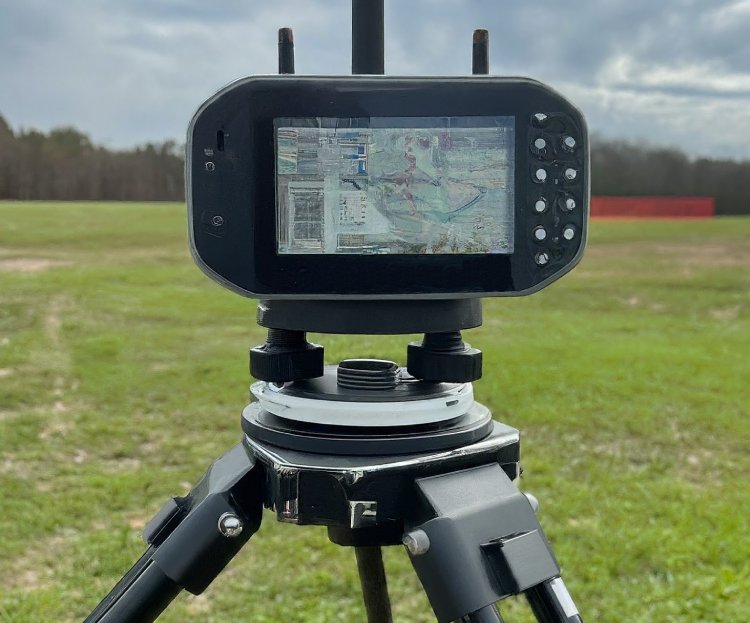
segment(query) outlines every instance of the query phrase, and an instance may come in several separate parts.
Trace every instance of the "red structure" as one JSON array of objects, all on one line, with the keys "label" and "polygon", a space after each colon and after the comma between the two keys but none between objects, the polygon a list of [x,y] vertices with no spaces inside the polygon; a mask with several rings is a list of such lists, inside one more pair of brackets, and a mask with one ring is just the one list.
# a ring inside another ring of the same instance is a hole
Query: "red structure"
[{"label": "red structure", "polygon": [[643,196],[623,197],[607,196],[594,196],[591,200],[590,216],[596,218],[713,218],[715,210],[714,197]]}]

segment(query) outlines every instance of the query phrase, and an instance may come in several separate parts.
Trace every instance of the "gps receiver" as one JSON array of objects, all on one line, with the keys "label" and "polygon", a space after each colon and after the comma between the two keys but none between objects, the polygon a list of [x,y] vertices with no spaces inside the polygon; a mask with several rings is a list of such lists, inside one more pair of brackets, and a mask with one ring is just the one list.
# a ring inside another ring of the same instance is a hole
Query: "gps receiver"
[{"label": "gps receiver", "polygon": [[198,265],[214,280],[244,295],[266,299],[450,299],[532,293],[564,275],[580,260],[586,239],[589,197],[589,150],[586,124],[579,110],[549,87],[530,79],[489,77],[415,78],[369,76],[335,77],[279,76],[248,77],[229,85],[203,104],[193,118],[188,131],[187,166],[191,248]]}]

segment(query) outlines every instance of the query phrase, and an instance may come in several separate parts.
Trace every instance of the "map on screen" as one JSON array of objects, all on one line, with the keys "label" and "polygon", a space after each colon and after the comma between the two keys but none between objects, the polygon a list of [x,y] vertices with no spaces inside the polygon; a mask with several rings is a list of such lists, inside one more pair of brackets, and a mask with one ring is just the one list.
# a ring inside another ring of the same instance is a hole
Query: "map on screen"
[{"label": "map on screen", "polygon": [[514,117],[466,117],[283,118],[274,120],[276,143],[277,250],[281,254],[321,253],[326,254],[474,254],[513,253],[514,181]]}]

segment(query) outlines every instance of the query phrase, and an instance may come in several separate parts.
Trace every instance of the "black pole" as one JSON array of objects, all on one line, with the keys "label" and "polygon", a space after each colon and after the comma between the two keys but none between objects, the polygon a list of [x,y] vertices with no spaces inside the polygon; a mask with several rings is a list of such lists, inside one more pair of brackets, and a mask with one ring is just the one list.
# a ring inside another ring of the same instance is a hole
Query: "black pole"
[{"label": "black pole", "polygon": [[383,563],[381,547],[376,546],[356,546],[355,552],[368,623],[389,623],[393,622],[385,572]]},{"label": "black pole", "polygon": [[181,588],[167,577],[151,559],[156,548],[150,547],[85,620],[84,623],[152,623],[179,593]]},{"label": "black pole", "polygon": [[384,0],[352,0],[352,74],[384,74]]},{"label": "black pole", "polygon": [[487,75],[489,72],[489,34],[487,30],[483,29],[476,29],[473,33],[472,56],[472,74],[477,75]]},{"label": "black pole", "polygon": [[[352,0],[352,74],[384,74],[384,0]],[[382,549],[377,546],[354,547],[368,623],[393,623],[391,608],[382,556]]]},{"label": "black pole", "polygon": [[575,605],[560,578],[556,578],[532,587],[524,592],[533,613],[539,623],[582,623],[582,619]]},{"label": "black pole", "polygon": [[502,618],[494,604],[485,607],[462,618],[460,623],[504,623]]},{"label": "black pole", "polygon": [[278,32],[278,74],[295,74],[293,33],[291,28],[280,28]]}]

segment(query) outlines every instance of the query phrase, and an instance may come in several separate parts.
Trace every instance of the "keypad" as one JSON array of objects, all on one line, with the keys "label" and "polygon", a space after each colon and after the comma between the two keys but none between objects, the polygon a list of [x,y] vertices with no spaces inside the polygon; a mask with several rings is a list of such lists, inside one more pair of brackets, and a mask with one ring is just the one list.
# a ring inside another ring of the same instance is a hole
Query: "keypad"
[{"label": "keypad", "polygon": [[528,234],[539,250],[534,256],[535,265],[540,268],[554,265],[556,260],[568,261],[572,253],[579,247],[583,217],[584,167],[580,131],[568,115],[541,111],[532,115],[529,122],[528,145],[531,165],[529,173],[534,189],[529,199],[531,212],[535,215]]}]

